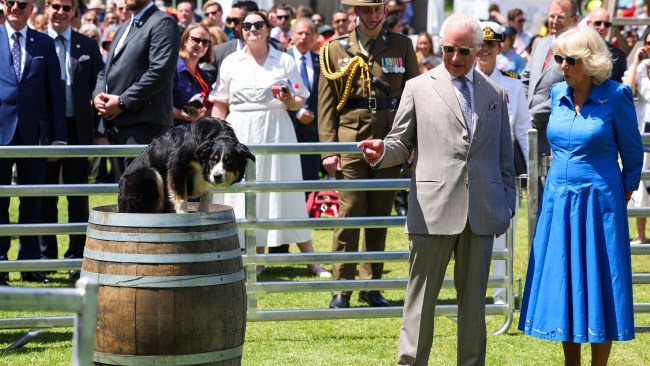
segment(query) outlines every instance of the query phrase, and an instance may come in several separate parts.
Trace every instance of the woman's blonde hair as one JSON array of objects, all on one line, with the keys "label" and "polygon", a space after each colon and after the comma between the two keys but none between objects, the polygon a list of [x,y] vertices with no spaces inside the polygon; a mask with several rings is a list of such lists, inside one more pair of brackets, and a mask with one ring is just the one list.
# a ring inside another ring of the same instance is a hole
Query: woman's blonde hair
[{"label": "woman's blonde hair", "polygon": [[590,27],[575,27],[567,30],[557,37],[553,43],[552,48],[553,52],[559,54],[566,56],[571,56],[582,60],[584,73],[592,78],[594,84],[599,85],[606,81],[610,77],[612,69],[612,56],[606,44],[597,31]]},{"label": "woman's blonde hair", "polygon": [[[179,51],[179,56],[187,61],[188,55],[185,49],[185,44],[189,41],[190,33],[193,30],[199,28],[203,29],[206,33],[210,34],[209,29],[205,26],[201,24],[195,23],[191,23],[193,24],[188,25],[182,35],[181,40],[181,47]],[[213,59],[212,44],[208,44],[206,53],[199,59],[199,63],[205,63],[203,62],[211,63]]]}]

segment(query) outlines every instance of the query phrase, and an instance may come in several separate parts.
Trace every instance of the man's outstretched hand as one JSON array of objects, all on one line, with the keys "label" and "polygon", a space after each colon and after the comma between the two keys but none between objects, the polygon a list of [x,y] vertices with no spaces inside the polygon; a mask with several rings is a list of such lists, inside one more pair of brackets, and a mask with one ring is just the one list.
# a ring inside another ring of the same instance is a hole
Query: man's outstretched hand
[{"label": "man's outstretched hand", "polygon": [[363,154],[364,158],[369,164],[373,165],[377,163],[383,154],[384,150],[384,144],[383,140],[379,139],[372,140],[365,140],[358,143],[357,147],[362,148],[363,150]]}]

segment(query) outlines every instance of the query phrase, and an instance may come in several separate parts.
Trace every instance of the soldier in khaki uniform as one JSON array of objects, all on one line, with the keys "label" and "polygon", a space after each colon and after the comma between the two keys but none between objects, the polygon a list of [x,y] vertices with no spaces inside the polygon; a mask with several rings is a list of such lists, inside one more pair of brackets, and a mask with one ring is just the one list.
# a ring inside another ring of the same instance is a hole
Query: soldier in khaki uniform
[{"label": "soldier in khaki uniform", "polygon": [[[354,6],[359,24],[354,32],[326,43],[321,49],[321,73],[319,83],[319,103],[318,107],[319,137],[321,142],[356,142],[368,139],[383,139],[391,129],[401,94],[406,81],[419,74],[416,57],[411,40],[402,35],[383,30],[382,26],[387,13],[386,0],[343,0],[343,4]],[[396,191],[340,191],[340,217],[386,216],[390,214]],[[322,155],[325,170],[336,173],[338,179],[398,178],[400,166],[375,171],[363,158],[361,154]],[[359,250],[360,229],[336,229],[333,238],[333,252],[355,252]],[[362,251],[384,251],[387,228],[367,228],[364,235]],[[384,263],[360,264],[360,279],[381,279]],[[334,279],[355,279],[356,263],[346,264],[334,264]],[[359,299],[366,302],[371,306],[387,306],[388,303],[378,290],[359,293]],[[330,308],[349,308],[351,291],[334,292]]]}]

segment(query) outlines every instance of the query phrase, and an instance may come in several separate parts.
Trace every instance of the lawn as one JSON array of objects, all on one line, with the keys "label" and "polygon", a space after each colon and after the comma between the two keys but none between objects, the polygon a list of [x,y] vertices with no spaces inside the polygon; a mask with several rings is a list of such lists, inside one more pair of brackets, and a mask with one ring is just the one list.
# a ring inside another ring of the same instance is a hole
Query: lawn
[{"label": "lawn", "polygon": [[[394,365],[401,318],[383,319],[365,319],[273,322],[248,322],[243,364],[248,365]],[[524,335],[516,329],[519,315],[516,311],[513,325],[505,335],[488,335],[487,365],[560,365],[563,361],[560,344],[536,339]],[[60,328],[38,337],[19,350],[0,353],[0,365],[70,365],[72,329]],[[329,293],[294,293],[264,294],[258,295],[258,308],[263,309],[327,308],[330,298]],[[456,353],[456,323],[445,317],[438,317],[430,365],[455,365]],[[650,333],[639,333],[634,341],[615,343],[610,360],[610,365],[650,365]],[[526,206],[519,210],[515,246],[515,280],[525,278],[528,251],[527,247]],[[305,266],[287,266],[269,267],[260,280],[309,280]],[[388,235],[387,250],[407,250],[406,237],[400,228],[391,228]],[[316,251],[330,251],[332,230],[315,230],[313,234]],[[384,278],[407,278],[407,264],[401,263],[386,263]],[[6,347],[26,333],[26,329],[0,331],[0,348]],[[634,272],[650,272],[650,256],[634,256],[633,261]],[[650,302],[650,285],[634,285],[635,302]],[[504,322],[504,316],[488,316],[488,329],[495,332]],[[402,304],[404,291],[384,291],[385,296],[395,304]],[[62,271],[51,276],[57,286],[73,286]],[[91,206],[116,202],[112,195],[91,198]],[[454,290],[443,290],[441,301],[447,304],[456,302]],[[637,314],[635,318],[637,325],[650,325],[650,314]],[[67,248],[67,237],[59,236],[60,254]],[[589,357],[588,346],[583,346],[583,364],[588,364]],[[11,273],[12,285],[27,285],[18,281],[18,273]],[[0,312],[2,318],[27,315],[19,313]],[[15,258],[17,243],[14,239],[9,257]],[[366,306],[353,296],[352,306]],[[632,236],[636,235],[633,218],[631,224]],[[515,281],[515,292],[521,287]],[[68,221],[63,213],[61,222]],[[297,248],[293,245],[291,251],[296,252]],[[62,198],[60,208],[66,202]],[[44,314],[26,314],[31,316]]]}]

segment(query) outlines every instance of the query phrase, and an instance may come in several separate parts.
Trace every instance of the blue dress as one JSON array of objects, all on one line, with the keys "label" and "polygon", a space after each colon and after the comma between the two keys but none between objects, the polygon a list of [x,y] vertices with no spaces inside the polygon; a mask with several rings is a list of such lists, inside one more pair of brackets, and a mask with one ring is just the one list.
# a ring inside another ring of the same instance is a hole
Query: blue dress
[{"label": "blue dress", "polygon": [[[614,81],[608,80],[601,85],[594,86],[580,113],[576,115],[571,96],[573,90],[564,82],[556,84],[551,91],[552,109],[547,131],[553,159],[548,173],[529,262],[519,327],[525,334],[550,340],[580,343],[630,340],[634,338],[634,326],[629,229],[624,192],[638,189],[642,167],[643,155],[641,139],[638,131],[631,89]],[[622,170],[618,163],[619,152]]]}]

